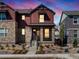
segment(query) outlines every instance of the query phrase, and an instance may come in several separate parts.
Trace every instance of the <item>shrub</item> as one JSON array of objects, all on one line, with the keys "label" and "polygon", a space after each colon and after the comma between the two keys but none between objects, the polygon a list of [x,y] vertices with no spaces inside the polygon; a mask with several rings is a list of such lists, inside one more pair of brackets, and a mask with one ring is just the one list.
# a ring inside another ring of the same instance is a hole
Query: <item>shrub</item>
[{"label": "shrub", "polygon": [[73,43],[73,47],[77,47],[78,44],[77,39],[74,39]]},{"label": "shrub", "polygon": [[39,51],[36,52],[36,54],[44,54],[43,48],[44,48],[41,44],[40,47]]}]

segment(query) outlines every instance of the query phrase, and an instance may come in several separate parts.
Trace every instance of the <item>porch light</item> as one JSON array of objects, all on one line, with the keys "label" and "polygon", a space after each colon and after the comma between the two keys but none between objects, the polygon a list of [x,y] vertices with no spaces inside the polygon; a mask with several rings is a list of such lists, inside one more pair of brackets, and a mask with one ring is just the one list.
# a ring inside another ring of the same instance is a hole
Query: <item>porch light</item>
[{"label": "porch light", "polygon": [[36,30],[37,29],[33,29],[34,33]]}]

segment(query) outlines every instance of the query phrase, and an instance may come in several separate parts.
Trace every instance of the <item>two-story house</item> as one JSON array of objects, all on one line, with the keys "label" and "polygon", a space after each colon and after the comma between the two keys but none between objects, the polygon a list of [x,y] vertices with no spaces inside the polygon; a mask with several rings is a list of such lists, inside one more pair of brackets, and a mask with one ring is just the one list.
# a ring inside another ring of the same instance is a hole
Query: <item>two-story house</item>
[{"label": "two-story house", "polygon": [[[64,42],[67,41],[67,44],[71,44],[75,41],[73,40],[77,40],[78,44],[79,42],[79,11],[63,11],[61,16],[60,23],[60,30],[62,33],[60,34],[64,36],[61,37],[67,38],[63,40]],[[66,41],[66,39],[67,39],[67,40]]]},{"label": "two-story house", "polygon": [[40,5],[34,9],[17,9],[16,12],[16,18],[18,25],[18,35],[17,44],[19,42],[20,43],[27,42],[29,45],[31,42],[31,41],[36,39],[37,40],[39,44],[53,44],[54,42],[54,31],[55,33],[54,26],[55,26],[54,22],[54,18],[55,12],[45,6],[41,4],[42,5]]},{"label": "two-story house", "polygon": [[17,43],[17,44],[21,43],[25,43],[30,45],[30,42],[31,44],[34,39],[36,41],[40,44],[53,44],[54,42],[54,30],[55,32],[54,28],[55,24],[54,23],[54,18],[55,12],[50,9],[47,7],[43,5],[40,5],[34,9],[17,9],[15,10],[11,8],[11,7],[6,4],[2,2],[0,2],[0,43],[13,44]]}]

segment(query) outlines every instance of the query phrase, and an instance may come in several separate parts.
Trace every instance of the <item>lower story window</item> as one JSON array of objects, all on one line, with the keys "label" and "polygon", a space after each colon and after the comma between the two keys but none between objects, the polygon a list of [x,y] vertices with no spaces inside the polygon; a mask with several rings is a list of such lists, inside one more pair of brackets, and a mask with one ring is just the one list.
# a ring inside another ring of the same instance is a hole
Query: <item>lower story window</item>
[{"label": "lower story window", "polygon": [[0,37],[5,37],[7,34],[8,33],[8,29],[4,28],[0,28]]},{"label": "lower story window", "polygon": [[74,38],[77,38],[77,30],[74,30]]},{"label": "lower story window", "polygon": [[44,31],[44,36],[45,38],[49,38],[49,29],[47,27]]},{"label": "lower story window", "polygon": [[22,35],[25,35],[25,30],[26,29],[22,28]]}]

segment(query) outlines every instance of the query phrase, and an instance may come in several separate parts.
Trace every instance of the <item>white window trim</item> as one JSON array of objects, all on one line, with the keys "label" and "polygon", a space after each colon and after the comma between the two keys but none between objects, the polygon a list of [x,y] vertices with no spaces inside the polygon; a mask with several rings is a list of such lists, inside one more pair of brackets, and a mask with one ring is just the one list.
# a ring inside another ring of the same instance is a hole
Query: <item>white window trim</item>
[{"label": "white window trim", "polygon": [[[6,32],[7,34],[8,33],[8,29],[6,28],[2,28],[5,32],[3,36],[0,36],[1,37],[6,37]],[[0,27],[0,29],[1,29],[1,28]],[[7,32],[6,31],[7,29]]]},{"label": "white window trim", "polygon": [[[76,30],[77,32],[76,33],[74,32],[73,31],[73,36],[74,38],[78,38],[78,37],[78,33],[77,33],[78,31],[78,30]],[[77,34],[77,36],[77,37],[74,37],[74,33],[75,34]],[[74,30],[74,31],[75,31],[75,30]]]},{"label": "white window trim", "polygon": [[78,25],[79,24],[78,20],[79,22],[78,18],[79,19],[78,17],[77,19],[77,23],[74,23],[74,17],[73,19],[73,23],[74,25]]}]

